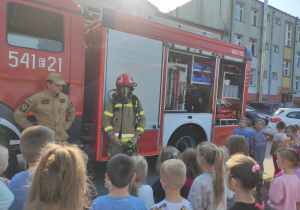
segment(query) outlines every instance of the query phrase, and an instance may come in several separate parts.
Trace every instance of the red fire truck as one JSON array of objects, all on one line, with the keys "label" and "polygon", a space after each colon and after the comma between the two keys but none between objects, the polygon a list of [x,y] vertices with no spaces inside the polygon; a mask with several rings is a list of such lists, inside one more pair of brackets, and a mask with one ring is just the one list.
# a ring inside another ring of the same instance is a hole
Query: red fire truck
[{"label": "red fire truck", "polygon": [[[131,75],[137,85],[134,92],[142,103],[147,119],[146,127],[137,147],[141,155],[157,155],[164,146],[173,145],[182,150],[187,147],[194,147],[202,141],[209,141],[222,146],[225,140],[237,126],[237,118],[244,115],[245,111],[251,65],[251,58],[245,48],[208,37],[212,33],[148,15],[129,15],[103,8],[101,19],[84,28],[82,11],[75,2],[68,0],[1,0],[0,5],[0,60],[0,137],[3,144],[17,148],[21,130],[13,118],[13,112],[25,99],[45,88],[45,79],[50,72],[59,72],[67,83],[64,92],[68,94],[76,109],[76,119],[69,132],[71,143],[80,140],[90,158],[98,162],[108,160],[106,150],[108,140],[102,128],[102,113],[111,96],[110,90],[115,89],[116,78],[123,73]],[[34,118],[31,113],[28,118]]]}]

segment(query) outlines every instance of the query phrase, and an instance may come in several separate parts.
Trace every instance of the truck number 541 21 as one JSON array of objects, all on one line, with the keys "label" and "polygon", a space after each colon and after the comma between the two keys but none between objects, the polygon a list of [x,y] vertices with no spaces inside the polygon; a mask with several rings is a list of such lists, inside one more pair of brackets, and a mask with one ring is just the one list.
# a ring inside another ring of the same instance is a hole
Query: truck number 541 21
[{"label": "truck number 541 21", "polygon": [[[62,58],[56,58],[51,56],[49,57],[44,58],[42,57],[36,58],[36,56],[35,54],[23,53],[23,55],[19,54],[19,52],[15,51],[9,51],[9,59],[10,61],[9,66],[12,67],[19,67],[19,65],[24,64],[25,64],[26,69],[46,68],[47,68],[48,71],[57,72],[55,71],[61,72],[62,60]],[[58,65],[54,65],[57,63],[58,63]],[[58,67],[58,69],[54,68],[57,67]]]}]

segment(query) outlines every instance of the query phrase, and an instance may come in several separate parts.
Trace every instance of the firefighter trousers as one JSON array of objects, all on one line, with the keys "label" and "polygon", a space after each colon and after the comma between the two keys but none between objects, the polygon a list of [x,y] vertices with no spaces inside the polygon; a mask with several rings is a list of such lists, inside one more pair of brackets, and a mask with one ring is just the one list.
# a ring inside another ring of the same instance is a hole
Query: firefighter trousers
[{"label": "firefighter trousers", "polygon": [[[121,153],[122,154],[128,154],[127,152],[127,148],[125,143],[121,146],[117,146],[112,142],[114,141],[109,141],[107,150],[107,154],[108,158],[111,158],[116,155]],[[132,151],[132,155],[129,156],[136,155],[138,154],[138,150],[136,149]]]}]

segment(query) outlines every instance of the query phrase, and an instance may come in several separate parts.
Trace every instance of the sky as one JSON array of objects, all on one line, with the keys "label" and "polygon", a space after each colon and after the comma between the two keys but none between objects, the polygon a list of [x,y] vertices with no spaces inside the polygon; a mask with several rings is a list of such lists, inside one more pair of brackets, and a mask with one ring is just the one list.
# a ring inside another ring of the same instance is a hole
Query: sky
[{"label": "sky", "polygon": [[[268,4],[280,10],[296,17],[299,17],[300,19],[300,0],[268,0]],[[158,7],[161,12],[167,12],[172,10],[176,8],[177,7],[179,7],[188,2],[192,0],[147,0],[156,6],[157,7]],[[263,0],[259,0],[262,1],[263,3]]]}]

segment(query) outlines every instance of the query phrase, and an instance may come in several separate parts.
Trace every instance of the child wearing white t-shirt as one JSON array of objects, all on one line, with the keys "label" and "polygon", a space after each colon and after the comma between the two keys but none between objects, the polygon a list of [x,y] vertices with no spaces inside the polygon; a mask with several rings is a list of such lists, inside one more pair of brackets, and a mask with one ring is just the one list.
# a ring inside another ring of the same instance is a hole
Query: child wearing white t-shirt
[{"label": "child wearing white t-shirt", "polygon": [[191,210],[193,209],[191,203],[187,200],[181,197],[180,192],[180,191],[184,184],[186,180],[186,167],[182,160],[176,159],[170,159],[163,162],[160,169],[161,183],[166,195],[165,199],[151,207],[150,210],[162,209],[167,210],[179,210],[183,209],[187,210]]}]

